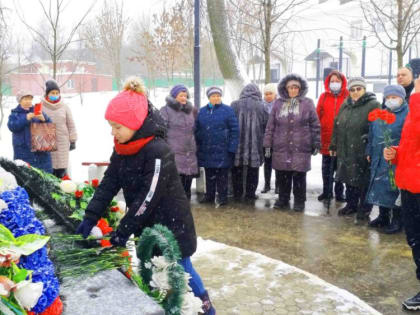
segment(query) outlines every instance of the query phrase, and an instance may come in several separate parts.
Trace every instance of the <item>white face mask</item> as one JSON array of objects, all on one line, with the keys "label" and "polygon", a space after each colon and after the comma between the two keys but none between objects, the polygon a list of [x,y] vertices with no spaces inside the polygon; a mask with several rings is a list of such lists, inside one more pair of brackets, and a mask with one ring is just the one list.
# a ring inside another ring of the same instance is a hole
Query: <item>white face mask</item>
[{"label": "white face mask", "polygon": [[331,91],[335,92],[339,92],[341,90],[342,84],[341,82],[330,82],[329,86]]},{"label": "white face mask", "polygon": [[387,99],[385,102],[385,106],[391,110],[392,111],[397,109],[403,104],[400,101],[400,99]]}]

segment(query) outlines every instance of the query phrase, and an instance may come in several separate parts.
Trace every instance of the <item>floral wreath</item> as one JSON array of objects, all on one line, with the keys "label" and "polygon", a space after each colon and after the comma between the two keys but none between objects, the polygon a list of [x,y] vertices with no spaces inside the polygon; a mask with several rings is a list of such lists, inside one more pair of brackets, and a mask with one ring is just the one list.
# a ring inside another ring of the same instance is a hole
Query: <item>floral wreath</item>
[{"label": "floral wreath", "polygon": [[[140,274],[143,282],[150,285],[152,292],[157,290],[162,298],[162,306],[165,310],[165,314],[196,314],[201,311],[202,301],[194,296],[188,284],[189,274],[185,272],[183,267],[177,262],[181,260],[181,253],[177,242],[172,232],[167,227],[157,224],[150,228],[146,228],[141,235],[137,247],[137,256],[140,261]],[[163,256],[152,257],[155,252],[156,247]]]}]

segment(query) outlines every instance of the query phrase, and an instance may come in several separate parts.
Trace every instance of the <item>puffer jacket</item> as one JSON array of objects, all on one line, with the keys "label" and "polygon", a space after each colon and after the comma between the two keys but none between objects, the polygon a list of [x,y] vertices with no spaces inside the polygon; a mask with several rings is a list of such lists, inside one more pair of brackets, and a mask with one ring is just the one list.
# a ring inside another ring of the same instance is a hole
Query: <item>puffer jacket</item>
[{"label": "puffer jacket", "polygon": [[[324,155],[329,155],[329,147],[333,130],[334,122],[335,117],[338,115],[341,106],[350,93],[347,89],[347,80],[345,76],[337,71],[332,71],[324,81],[325,91],[319,98],[317,106],[317,113],[320,121],[321,127],[321,153]],[[334,74],[339,74],[341,78],[342,82],[342,86],[341,91],[337,94],[335,94],[331,91],[329,86],[331,77]]]}]

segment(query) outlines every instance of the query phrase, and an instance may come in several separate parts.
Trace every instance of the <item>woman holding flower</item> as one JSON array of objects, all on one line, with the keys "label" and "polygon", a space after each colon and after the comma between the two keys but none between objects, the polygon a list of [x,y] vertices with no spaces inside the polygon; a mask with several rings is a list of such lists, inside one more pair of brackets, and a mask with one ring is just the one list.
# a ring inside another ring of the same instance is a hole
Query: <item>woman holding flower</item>
[{"label": "woman holding flower", "polygon": [[366,92],[366,83],[364,78],[360,77],[356,77],[349,80],[349,88],[350,96],[341,106],[340,111],[335,120],[331,143],[329,148],[331,157],[337,155],[337,180],[346,184],[347,192],[347,202],[346,206],[338,211],[338,215],[349,215],[357,212],[357,220],[366,219],[372,207],[365,204],[365,200],[367,185],[369,182],[369,165],[365,155],[367,140],[368,140],[369,126],[368,115],[370,111],[380,106],[374,93]]},{"label": "woman holding flower", "polygon": [[[401,208],[394,204],[397,199],[400,191],[393,184],[393,171],[389,172],[391,166],[383,157],[383,148],[398,145],[400,141],[402,128],[408,113],[408,107],[405,99],[406,93],[403,87],[399,85],[387,85],[384,90],[383,95],[385,99],[385,104],[386,110],[382,110],[372,111],[369,119],[373,121],[370,126],[367,150],[366,149],[367,158],[370,163],[370,180],[367,195],[367,203],[379,206],[379,216],[368,224],[371,227],[384,227],[384,233],[391,234],[400,232],[402,228]],[[389,124],[391,121],[387,121],[375,116],[383,113],[392,113],[395,121]],[[392,209],[392,221],[390,225],[390,212]]]}]

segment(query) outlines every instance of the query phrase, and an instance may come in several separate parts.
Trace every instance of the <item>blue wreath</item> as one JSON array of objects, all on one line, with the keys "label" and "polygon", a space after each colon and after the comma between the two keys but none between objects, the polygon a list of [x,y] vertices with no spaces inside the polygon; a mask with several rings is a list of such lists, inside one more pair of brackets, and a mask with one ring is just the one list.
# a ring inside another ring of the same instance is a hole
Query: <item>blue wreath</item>
[{"label": "blue wreath", "polygon": [[[45,235],[45,229],[41,222],[35,217],[35,213],[29,202],[29,198],[27,192],[22,187],[18,187],[10,191],[6,191],[0,194],[0,199],[3,199],[7,204],[8,208],[0,212],[0,223],[7,227],[11,231],[15,237],[28,234],[34,234]],[[32,310],[36,313],[41,313],[54,302],[59,293],[59,282],[55,274],[54,265],[48,257],[46,245],[29,256],[22,256],[19,263],[19,266],[33,271],[32,278],[32,282],[43,282],[43,293],[37,303]]]}]

